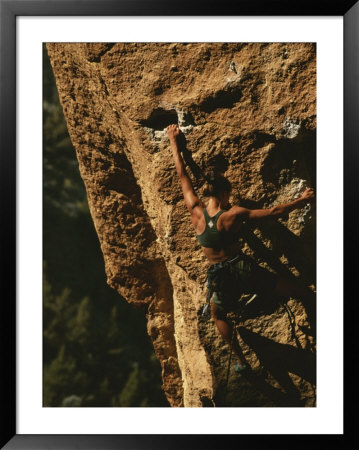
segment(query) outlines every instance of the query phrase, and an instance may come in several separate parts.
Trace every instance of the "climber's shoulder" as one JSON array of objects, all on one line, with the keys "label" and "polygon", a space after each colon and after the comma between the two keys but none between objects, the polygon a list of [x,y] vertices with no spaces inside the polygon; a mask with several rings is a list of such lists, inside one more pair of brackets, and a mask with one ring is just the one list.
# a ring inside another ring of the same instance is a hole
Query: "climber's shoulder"
[{"label": "climber's shoulder", "polygon": [[218,223],[219,228],[223,228],[227,230],[231,228],[234,225],[236,225],[244,220],[245,220],[246,216],[247,209],[239,206],[232,206],[220,216],[220,220],[219,218]]},{"label": "climber's shoulder", "polygon": [[200,199],[198,198],[196,198],[190,206],[189,210],[192,216],[194,215],[195,216],[202,217],[203,215],[203,211],[204,205]]},{"label": "climber's shoulder", "polygon": [[191,219],[192,223],[196,230],[203,225],[204,221],[204,217],[203,210],[204,206],[200,199],[197,198],[190,206],[188,209],[191,215]]}]

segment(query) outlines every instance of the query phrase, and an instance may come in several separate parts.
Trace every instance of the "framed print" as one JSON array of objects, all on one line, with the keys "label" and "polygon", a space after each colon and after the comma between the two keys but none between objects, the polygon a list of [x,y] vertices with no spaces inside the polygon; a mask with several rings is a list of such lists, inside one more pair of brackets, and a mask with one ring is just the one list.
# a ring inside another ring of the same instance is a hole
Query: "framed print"
[{"label": "framed print", "polygon": [[[2,445],[6,448],[195,448],[205,442],[210,447],[271,440],[285,443],[323,437],[340,442],[351,432],[352,420],[344,420],[343,286],[348,289],[348,272],[343,272],[343,255],[350,256],[355,248],[354,216],[351,196],[357,164],[356,147],[358,111],[358,4],[352,0],[335,6],[258,2],[233,6],[183,2],[177,9],[161,1],[22,2],[1,0],[1,179],[4,183],[2,250],[4,256],[3,285],[9,287],[3,297],[3,403]],[[343,247],[343,205],[347,205],[346,227],[353,239]]]}]

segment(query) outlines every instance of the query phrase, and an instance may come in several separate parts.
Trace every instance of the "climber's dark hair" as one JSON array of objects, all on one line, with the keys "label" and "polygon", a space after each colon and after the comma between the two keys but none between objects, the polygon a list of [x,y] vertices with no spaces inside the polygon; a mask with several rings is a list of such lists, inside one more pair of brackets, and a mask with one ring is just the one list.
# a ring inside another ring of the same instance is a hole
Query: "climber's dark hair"
[{"label": "climber's dark hair", "polygon": [[221,174],[216,173],[213,171],[209,171],[205,176],[205,182],[203,188],[203,195],[206,197],[216,196],[221,193],[231,193],[232,186],[229,180]]}]

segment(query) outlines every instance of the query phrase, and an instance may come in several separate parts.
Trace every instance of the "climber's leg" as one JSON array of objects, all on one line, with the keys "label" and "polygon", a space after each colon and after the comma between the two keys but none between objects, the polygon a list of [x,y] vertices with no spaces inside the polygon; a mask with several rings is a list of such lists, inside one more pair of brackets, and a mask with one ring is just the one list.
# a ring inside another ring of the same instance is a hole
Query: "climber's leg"
[{"label": "climber's leg", "polygon": [[[225,313],[224,313],[211,301],[211,307],[212,317],[221,335],[225,340],[232,348],[238,359],[240,364],[245,364],[245,358],[241,348],[238,341],[237,334],[233,327],[226,319]],[[232,339],[232,333],[234,333],[233,338],[233,342]]]}]

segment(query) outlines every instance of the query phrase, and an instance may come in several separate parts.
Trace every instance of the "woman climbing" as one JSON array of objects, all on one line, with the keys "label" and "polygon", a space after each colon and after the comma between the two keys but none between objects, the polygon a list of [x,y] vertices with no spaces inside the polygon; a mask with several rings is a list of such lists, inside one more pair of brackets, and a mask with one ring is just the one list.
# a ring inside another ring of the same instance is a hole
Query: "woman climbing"
[{"label": "woman climbing", "polygon": [[208,272],[207,287],[212,290],[211,309],[212,317],[221,335],[232,348],[238,359],[234,369],[238,372],[248,370],[243,353],[240,347],[236,334],[227,319],[227,312],[231,311],[242,292],[246,290],[260,294],[272,292],[273,294],[291,296],[302,293],[300,288],[287,280],[255,265],[246,260],[236,244],[244,222],[269,218],[276,218],[287,214],[291,211],[302,207],[314,198],[314,190],[308,187],[300,198],[288,203],[275,206],[269,209],[259,209],[253,210],[238,206],[231,206],[229,200],[231,189],[231,184],[224,176],[211,174],[208,178],[202,194],[209,199],[206,207],[195,193],[192,183],[186,171],[184,163],[179,151],[178,138],[180,131],[178,125],[174,124],[167,127],[167,133],[170,141],[177,173],[180,179],[184,199],[191,216],[192,223],[196,231],[197,237],[205,255],[211,265]]}]

